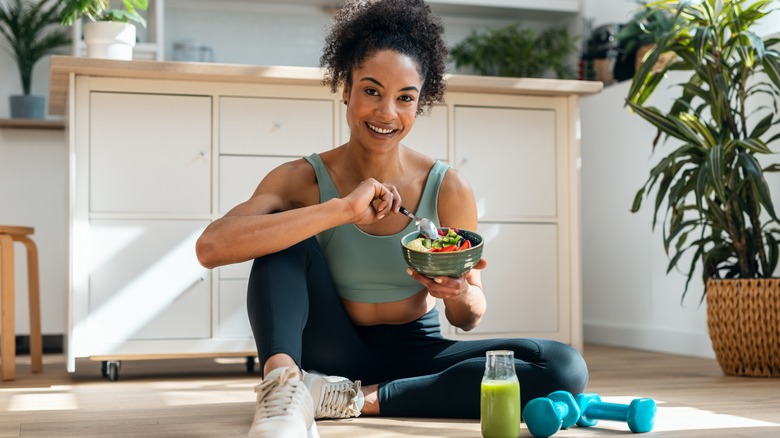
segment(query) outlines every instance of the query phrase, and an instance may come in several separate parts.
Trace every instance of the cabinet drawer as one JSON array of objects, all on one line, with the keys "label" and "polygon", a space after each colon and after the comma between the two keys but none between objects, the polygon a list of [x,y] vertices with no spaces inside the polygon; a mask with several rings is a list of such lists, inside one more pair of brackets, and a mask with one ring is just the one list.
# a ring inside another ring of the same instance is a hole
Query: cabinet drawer
[{"label": "cabinet drawer", "polygon": [[[448,133],[447,106],[440,105],[433,108],[430,114],[425,114],[417,117],[410,133],[403,139],[401,143],[406,146],[433,158],[446,162],[448,159]],[[346,110],[342,107],[341,116],[341,144],[346,143],[350,137],[350,131],[346,121]]]},{"label": "cabinet drawer", "polygon": [[219,156],[219,210],[221,214],[226,213],[235,206],[249,199],[262,179],[272,170],[285,162],[292,161],[292,157],[264,157],[242,156]]},{"label": "cabinet drawer", "polygon": [[274,155],[298,157],[332,147],[334,139],[333,100],[305,100],[262,98],[221,97],[220,102],[219,132],[220,142],[220,153],[225,154],[258,155]]},{"label": "cabinet drawer", "polygon": [[479,217],[483,220],[503,220],[521,217],[557,217],[557,165],[555,112],[551,110],[460,106],[455,108],[455,153],[454,164],[471,183],[480,208]]},{"label": "cabinet drawer", "polygon": [[130,220],[91,220],[90,224],[88,254],[84,254],[91,262],[89,281],[89,331],[96,341],[107,342],[159,339],[197,339],[211,337],[210,272],[198,264],[194,249],[196,240],[208,223],[204,221]]},{"label": "cabinet drawer", "polygon": [[211,97],[93,92],[90,96],[89,181],[90,211],[103,213],[206,214],[210,213],[211,169]]},{"label": "cabinet drawer", "polygon": [[246,308],[247,280],[221,280],[219,283],[219,320],[217,337],[222,338],[253,338]]},{"label": "cabinet drawer", "polygon": [[552,224],[481,224],[479,230],[486,240],[483,254],[483,258],[489,263],[482,276],[487,302],[487,311],[481,324],[468,334],[515,333],[540,333],[559,332],[559,310],[561,303],[559,286],[557,226]]}]

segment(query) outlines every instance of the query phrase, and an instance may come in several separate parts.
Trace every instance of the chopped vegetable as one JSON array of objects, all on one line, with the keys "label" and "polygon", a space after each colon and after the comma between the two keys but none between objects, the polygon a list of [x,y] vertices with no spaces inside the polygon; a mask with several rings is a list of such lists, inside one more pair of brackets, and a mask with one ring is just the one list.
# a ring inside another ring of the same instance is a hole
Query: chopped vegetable
[{"label": "chopped vegetable", "polygon": [[442,229],[437,229],[440,237],[434,240],[423,237],[418,237],[407,244],[407,248],[423,252],[448,252],[464,250],[472,247],[471,242],[460,234],[458,229],[454,228]]}]

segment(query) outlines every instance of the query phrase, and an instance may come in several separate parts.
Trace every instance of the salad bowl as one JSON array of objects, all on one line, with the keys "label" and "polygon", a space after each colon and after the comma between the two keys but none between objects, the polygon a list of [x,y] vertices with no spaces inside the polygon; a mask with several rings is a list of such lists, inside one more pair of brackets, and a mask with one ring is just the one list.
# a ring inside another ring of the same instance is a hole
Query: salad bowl
[{"label": "salad bowl", "polygon": [[[456,229],[458,234],[469,241],[470,248],[451,251],[431,252],[409,248],[408,244],[421,236],[419,232],[415,231],[402,237],[401,246],[404,259],[411,268],[430,278],[441,276],[457,277],[464,274],[474,267],[481,258],[484,245],[484,240],[482,236],[472,230]],[[438,228],[446,234],[449,228]]]}]

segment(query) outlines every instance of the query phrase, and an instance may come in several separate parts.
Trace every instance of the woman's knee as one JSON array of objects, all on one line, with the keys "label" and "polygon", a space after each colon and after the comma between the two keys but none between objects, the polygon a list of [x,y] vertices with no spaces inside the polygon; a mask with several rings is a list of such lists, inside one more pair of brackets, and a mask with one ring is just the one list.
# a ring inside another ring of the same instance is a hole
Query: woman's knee
[{"label": "woman's knee", "polygon": [[560,389],[576,394],[580,393],[584,391],[588,381],[588,370],[586,362],[580,353],[569,345],[555,341],[547,341],[544,345],[544,357],[549,375],[550,382]]},{"label": "woman's knee", "polygon": [[253,262],[249,278],[260,275],[265,277],[273,273],[288,275],[294,271],[303,273],[309,265],[312,255],[320,253],[320,247],[315,237],[312,237],[282,250],[256,258]]}]

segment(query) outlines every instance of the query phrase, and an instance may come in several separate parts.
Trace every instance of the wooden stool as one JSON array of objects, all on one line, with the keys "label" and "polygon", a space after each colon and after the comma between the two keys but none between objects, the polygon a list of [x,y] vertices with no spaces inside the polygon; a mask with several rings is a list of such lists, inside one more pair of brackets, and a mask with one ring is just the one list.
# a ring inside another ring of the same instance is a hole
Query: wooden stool
[{"label": "wooden stool", "polygon": [[15,295],[14,286],[14,241],[22,242],[27,250],[28,279],[30,323],[30,350],[33,372],[38,373],[42,371],[42,342],[40,312],[38,258],[37,248],[34,242],[27,236],[33,234],[33,227],[5,226],[0,225],[0,307],[2,314],[0,320],[0,357],[2,361],[1,380],[15,380],[15,326],[14,315],[15,309],[14,299]]}]

